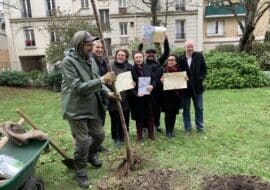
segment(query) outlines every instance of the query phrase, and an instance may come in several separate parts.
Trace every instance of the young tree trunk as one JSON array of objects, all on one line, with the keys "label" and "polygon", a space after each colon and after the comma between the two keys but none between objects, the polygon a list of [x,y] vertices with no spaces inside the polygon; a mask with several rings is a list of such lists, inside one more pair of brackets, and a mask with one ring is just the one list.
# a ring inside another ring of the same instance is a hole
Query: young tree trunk
[{"label": "young tree trunk", "polygon": [[[130,165],[132,169],[132,167],[134,164],[133,159],[130,142],[126,125],[122,108],[121,104],[119,100],[115,100],[117,101],[117,107],[119,114],[123,131],[124,133],[125,143],[126,147],[127,161]],[[108,54],[108,52],[104,41],[103,34],[100,22],[100,18],[97,12],[97,10],[95,0],[91,0],[91,2],[93,9],[96,22],[99,33],[99,36],[104,48],[105,59],[107,64],[108,71],[112,71],[112,69],[109,63]],[[114,92],[117,93],[115,86],[115,84],[114,82],[112,86]]]}]

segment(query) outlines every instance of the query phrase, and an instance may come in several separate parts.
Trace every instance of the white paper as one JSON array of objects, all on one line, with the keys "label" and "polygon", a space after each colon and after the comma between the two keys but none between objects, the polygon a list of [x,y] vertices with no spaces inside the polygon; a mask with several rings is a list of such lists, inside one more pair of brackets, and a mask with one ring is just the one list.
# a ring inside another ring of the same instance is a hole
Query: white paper
[{"label": "white paper", "polygon": [[158,43],[163,42],[164,38],[164,32],[166,32],[166,28],[162,26],[154,26],[150,25],[147,25],[143,26],[143,35],[145,42],[156,42]]},{"label": "white paper", "polygon": [[147,92],[147,87],[149,86],[151,81],[151,77],[139,77],[138,80],[138,93],[141,94],[147,95],[151,93],[148,91]]},{"label": "white paper", "polygon": [[134,88],[133,83],[133,81],[132,76],[130,71],[126,71],[128,72],[125,72],[118,74],[116,80],[115,85],[117,92],[121,92],[127,90],[132,89]]},{"label": "white paper", "polygon": [[182,71],[184,72],[180,72],[164,73],[163,76],[164,79],[163,84],[163,89],[164,91],[169,90],[178,89],[182,89],[187,88],[186,73],[186,71]]}]

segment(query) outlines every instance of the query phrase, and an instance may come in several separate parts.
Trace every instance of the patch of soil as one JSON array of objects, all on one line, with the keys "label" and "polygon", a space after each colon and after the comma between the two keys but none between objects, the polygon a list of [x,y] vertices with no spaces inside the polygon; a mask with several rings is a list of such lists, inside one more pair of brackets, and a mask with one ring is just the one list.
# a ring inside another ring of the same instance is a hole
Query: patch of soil
[{"label": "patch of soil", "polygon": [[[128,179],[126,178],[122,178],[120,183],[119,181],[117,185],[116,186],[116,182],[113,187],[107,183],[103,181],[104,182],[96,187],[100,190],[109,190],[113,189],[130,190],[188,190],[190,189],[188,184],[187,183],[187,179],[185,175],[180,174],[177,170],[171,169],[161,169],[159,170],[151,170],[147,172],[141,173],[136,176],[132,177]],[[107,184],[107,187],[104,185]]]},{"label": "patch of soil", "polygon": [[237,176],[218,176],[204,177],[204,180],[202,184],[202,190],[270,190],[270,183],[266,182],[263,181],[261,177],[255,176],[235,175]]}]

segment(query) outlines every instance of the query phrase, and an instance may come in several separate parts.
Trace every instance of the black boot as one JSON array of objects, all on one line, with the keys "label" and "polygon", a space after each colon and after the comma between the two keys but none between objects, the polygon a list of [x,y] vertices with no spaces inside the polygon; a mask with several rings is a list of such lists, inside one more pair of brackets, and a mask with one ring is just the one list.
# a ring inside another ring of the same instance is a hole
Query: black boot
[{"label": "black boot", "polygon": [[88,189],[89,187],[89,181],[88,176],[86,172],[81,172],[81,173],[76,171],[76,180],[78,183],[78,184],[81,188]]},{"label": "black boot", "polygon": [[100,168],[102,166],[102,162],[98,157],[97,155],[93,155],[88,157],[88,162],[92,165],[97,168]]}]

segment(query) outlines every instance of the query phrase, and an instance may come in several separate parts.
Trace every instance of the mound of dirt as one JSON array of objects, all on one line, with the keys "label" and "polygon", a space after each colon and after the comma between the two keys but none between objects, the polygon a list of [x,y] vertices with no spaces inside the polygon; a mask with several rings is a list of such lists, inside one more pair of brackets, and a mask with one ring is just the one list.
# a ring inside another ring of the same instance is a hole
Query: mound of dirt
[{"label": "mound of dirt", "polygon": [[158,170],[151,170],[145,173],[140,174],[134,178],[126,185],[124,189],[129,190],[172,190],[176,189],[181,190],[187,189],[188,185],[186,184],[186,180],[184,176],[180,175],[180,174],[177,170],[171,169],[162,169]]},{"label": "mound of dirt", "polygon": [[266,182],[263,181],[260,177],[254,176],[237,175],[235,176],[216,176],[206,177],[205,176],[204,181],[202,184],[202,190],[270,190],[270,183]]}]

